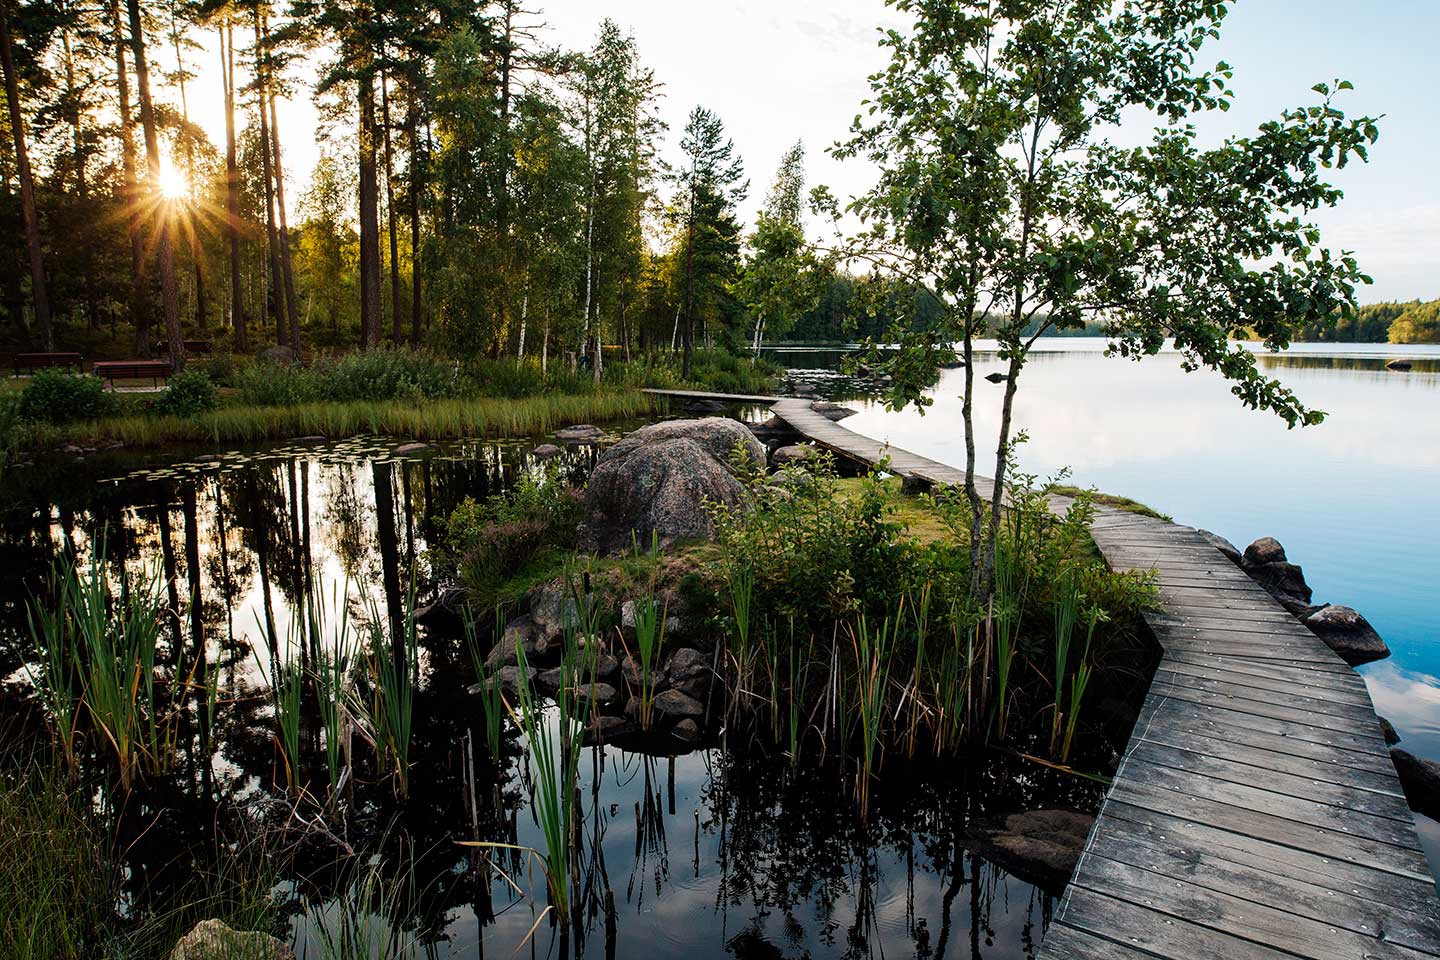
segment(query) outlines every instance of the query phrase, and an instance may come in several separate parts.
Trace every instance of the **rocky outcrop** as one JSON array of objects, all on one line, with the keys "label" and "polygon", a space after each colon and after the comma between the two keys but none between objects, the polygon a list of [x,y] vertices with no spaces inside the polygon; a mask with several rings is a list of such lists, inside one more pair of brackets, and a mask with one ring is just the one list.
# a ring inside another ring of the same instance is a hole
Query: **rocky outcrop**
[{"label": "rocky outcrop", "polygon": [[753,467],[765,466],[765,449],[743,424],[723,417],[656,423],[633,432],[603,454],[591,476],[584,495],[585,517],[579,535],[582,549],[608,553],[624,552],[636,541],[649,546],[653,534],[662,547],[687,539],[706,539],[714,535],[711,520],[703,505],[707,501],[738,507],[744,503],[744,487],[731,471],[730,458],[735,450]]},{"label": "rocky outcrop", "polygon": [[1092,815],[1065,810],[1039,810],[1015,814],[1004,818],[977,821],[966,830],[965,841],[969,849],[1018,877],[1056,895],[1060,895],[1074,870],[1094,819]]},{"label": "rocky outcrop", "polygon": [[1247,546],[1240,559],[1240,566],[1278,602],[1294,615],[1302,619],[1314,610],[1311,603],[1312,592],[1305,580],[1302,568],[1288,561],[1283,547],[1275,538],[1264,537]]},{"label": "rocky outcrop", "polygon": [[1396,747],[1391,749],[1390,753],[1408,803],[1411,809],[1436,819],[1440,819],[1440,763],[1416,756],[1403,749]]},{"label": "rocky outcrop", "polygon": [[1353,609],[1342,605],[1325,605],[1304,618],[1302,622],[1350,665],[1355,666],[1383,659],[1391,655],[1388,646],[1363,616]]},{"label": "rocky outcrop", "polygon": [[218,919],[209,919],[199,923],[177,943],[168,960],[295,960],[295,954],[285,943],[263,932],[249,931],[236,931]]}]

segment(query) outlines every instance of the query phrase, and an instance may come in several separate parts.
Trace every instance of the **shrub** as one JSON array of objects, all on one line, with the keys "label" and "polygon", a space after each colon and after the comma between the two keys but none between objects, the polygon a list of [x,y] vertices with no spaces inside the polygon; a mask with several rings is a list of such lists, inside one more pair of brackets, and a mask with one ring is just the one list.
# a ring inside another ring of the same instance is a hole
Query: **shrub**
[{"label": "shrub", "polygon": [[314,371],[323,399],[339,401],[410,399],[444,399],[460,396],[460,381],[456,363],[431,354],[406,348],[374,350],[349,354],[337,360],[317,365]]},{"label": "shrub", "polygon": [[234,355],[227,353],[218,353],[206,357],[193,359],[190,368],[203,371],[216,386],[236,386],[238,369]]},{"label": "shrub", "polygon": [[82,420],[93,420],[110,414],[115,408],[115,397],[105,391],[103,381],[93,375],[77,375],[55,370],[42,370],[37,373],[21,395],[17,413],[22,419],[53,424],[64,424]]},{"label": "shrub", "polygon": [[242,368],[235,379],[243,403],[254,406],[289,406],[322,400],[317,379],[311,371],[295,365],[261,361]]},{"label": "shrub", "polygon": [[205,371],[197,369],[188,369],[173,376],[155,403],[155,412],[165,415],[192,417],[215,409],[218,404],[218,394],[214,383]]}]

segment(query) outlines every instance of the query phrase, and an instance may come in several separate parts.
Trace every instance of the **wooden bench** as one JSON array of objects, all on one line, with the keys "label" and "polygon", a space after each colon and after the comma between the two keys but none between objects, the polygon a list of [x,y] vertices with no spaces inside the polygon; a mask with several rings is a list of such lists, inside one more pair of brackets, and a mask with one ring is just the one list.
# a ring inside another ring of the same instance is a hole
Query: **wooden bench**
[{"label": "wooden bench", "polygon": [[[210,354],[212,349],[212,341],[207,339],[201,340],[193,340],[187,339],[182,341],[186,354]],[[159,341],[156,345],[156,353],[168,353],[168,341]]]},{"label": "wooden bench", "polygon": [[149,360],[139,359],[133,360],[95,362],[92,367],[92,373],[103,380],[113,389],[115,379],[151,379],[153,385],[158,386],[160,381],[168,379],[174,370],[169,360]]},{"label": "wooden bench", "polygon": [[31,372],[38,369],[60,367],[73,367],[79,372],[82,367],[82,356],[77,352],[25,352],[14,354],[14,369],[17,376],[21,373],[22,368]]}]

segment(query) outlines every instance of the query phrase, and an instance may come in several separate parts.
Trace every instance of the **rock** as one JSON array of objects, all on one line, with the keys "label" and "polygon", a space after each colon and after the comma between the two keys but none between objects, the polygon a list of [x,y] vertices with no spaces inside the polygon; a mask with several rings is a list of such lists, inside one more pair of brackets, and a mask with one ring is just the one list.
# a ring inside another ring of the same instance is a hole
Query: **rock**
[{"label": "rock", "polygon": [[327,442],[327,438],[322,435],[315,434],[292,438],[289,442],[293,444],[317,444]]},{"label": "rock", "polygon": [[295,955],[285,943],[265,933],[256,931],[236,931],[218,919],[208,919],[200,922],[177,943],[170,955],[170,960],[295,960]]},{"label": "rock", "polygon": [[793,435],[796,431],[785,421],[779,417],[773,415],[763,421],[750,427],[753,433],[759,437],[774,437],[784,435]]},{"label": "rock", "polygon": [[667,663],[665,669],[666,674],[674,681],[682,681],[704,676],[708,677],[711,667],[709,659],[698,651],[687,647],[681,647],[674,652]]},{"label": "rock", "polygon": [[687,718],[677,723],[671,731],[671,735],[676,739],[687,744],[692,744],[698,742],[701,736],[701,731],[695,720]]},{"label": "rock", "polygon": [[557,430],[554,435],[557,440],[566,445],[575,445],[592,444],[598,442],[604,435],[602,430],[594,425],[586,424],[570,426]]},{"label": "rock", "polygon": [[517,695],[522,678],[527,685],[534,684],[538,677],[536,668],[529,666],[522,676],[519,666],[511,664],[500,668],[492,674],[484,684],[476,684],[470,688],[473,693],[483,689],[491,688],[498,683],[505,692],[512,695]]},{"label": "rock", "polygon": [[726,409],[725,404],[717,400],[703,399],[692,399],[684,404],[684,410],[689,413],[723,413]]},{"label": "rock", "polygon": [[632,720],[626,717],[611,715],[603,715],[594,719],[586,728],[583,735],[583,744],[587,746],[606,743],[632,734],[638,731],[638,725]]},{"label": "rock", "polygon": [[673,689],[663,691],[655,696],[653,703],[653,708],[656,713],[674,719],[703,717],[705,711],[703,706],[698,700],[679,691]]},{"label": "rock", "polygon": [[704,673],[687,679],[679,680],[672,678],[670,689],[703,703],[708,695],[710,687],[710,677]]},{"label": "rock", "polygon": [[463,628],[464,620],[464,610],[467,594],[462,588],[453,586],[442,589],[439,595],[433,602],[416,608],[413,615],[416,624],[430,628],[437,627],[459,629]]},{"label": "rock", "polygon": [[595,663],[594,674],[597,679],[611,681],[620,675],[620,663],[614,656],[607,654],[602,654]]},{"label": "rock", "polygon": [[1078,860],[1094,818],[1090,815],[1066,810],[1037,810],[1011,815],[1005,818],[978,821],[966,830],[965,841],[969,849],[1013,874],[1055,895],[1061,894]]},{"label": "rock", "polygon": [[[621,676],[627,685],[638,690],[641,682],[641,671],[639,662],[635,657],[628,655],[620,662]],[[662,669],[653,669],[651,675],[651,682],[656,688],[666,684],[667,677]]]},{"label": "rock", "polygon": [[266,348],[259,353],[258,357],[263,362],[281,365],[294,364],[296,357],[294,351],[284,345]]},{"label": "rock", "polygon": [[917,496],[931,492],[934,488],[933,482],[926,478],[912,474],[902,476],[901,489],[902,494],[908,496]]},{"label": "rock", "polygon": [[537,640],[529,630],[528,625],[517,625],[521,621],[512,621],[505,631],[502,637],[492,648],[487,655],[485,663],[487,668],[492,670],[502,667],[518,664],[517,645],[523,649],[528,662],[532,663],[541,657],[542,652],[538,650]]},{"label": "rock", "polygon": [[738,449],[754,468],[765,467],[765,449],[742,423],[724,418],[706,418],[698,420],[668,421],[644,427],[627,436],[601,456],[583,495],[586,516],[580,531],[580,549],[612,554],[630,549],[633,539],[648,545],[654,535],[663,548],[683,539],[708,539],[714,534],[711,520],[703,505],[706,500],[739,508],[745,504],[744,488],[728,466],[732,451]]},{"label": "rock", "polygon": [[410,442],[401,445],[392,451],[393,455],[398,456],[406,456],[416,454],[425,451],[429,449],[429,444],[418,442]]},{"label": "rock", "polygon": [[1391,722],[1384,717],[1377,717],[1381,730],[1383,736],[1387,746],[1393,746],[1399,742],[1401,738]]},{"label": "rock", "polygon": [[795,463],[806,461],[818,455],[819,449],[812,444],[796,444],[779,447],[770,457],[773,467],[780,468]]},{"label": "rock", "polygon": [[610,684],[597,682],[593,684],[580,686],[574,691],[577,702],[583,705],[592,705],[604,706],[615,702],[618,698],[618,691]]},{"label": "rock", "polygon": [[1416,756],[1403,749],[1396,747],[1389,751],[1410,808],[1434,819],[1440,819],[1440,763]]},{"label": "rock", "polygon": [[837,422],[849,417],[856,415],[858,411],[840,404],[826,401],[817,401],[811,404],[812,411],[820,414],[833,422]]},{"label": "rock", "polygon": [[[633,642],[636,637],[636,600],[627,600],[622,603],[620,609],[620,631],[627,642]],[[680,618],[669,615],[668,611],[664,610],[662,600],[662,609],[660,617],[662,625],[662,636],[669,635],[676,622]]]},{"label": "rock", "polygon": [[1250,544],[1245,550],[1242,557],[1242,565],[1248,568],[1276,562],[1285,562],[1287,558],[1284,548],[1278,541],[1271,537],[1263,537]]},{"label": "rock", "polygon": [[563,449],[555,444],[546,443],[536,446],[531,452],[531,456],[536,459],[541,460],[550,460],[563,454]]},{"label": "rock", "polygon": [[1245,568],[1253,579],[1284,604],[1294,613],[1298,612],[1285,602],[1292,601],[1294,607],[1308,607],[1312,597],[1311,588],[1306,584],[1302,568],[1285,560],[1249,566]]},{"label": "rock", "polygon": [[1242,560],[1242,555],[1238,548],[1227,539],[1207,530],[1197,528],[1196,532],[1215,547],[1233,563],[1240,564]]},{"label": "rock", "polygon": [[1351,666],[1356,666],[1389,657],[1390,652],[1384,641],[1363,616],[1353,609],[1343,605],[1327,605],[1303,618],[1303,623]]},{"label": "rock", "polygon": [[581,622],[579,607],[568,586],[557,580],[539,585],[531,591],[529,598],[529,619],[534,623],[537,634],[548,641],[560,636],[567,630],[579,627]]},{"label": "rock", "polygon": [[998,371],[986,375],[984,379],[993,384],[997,384],[1005,382],[1008,378],[1006,374]]},{"label": "rock", "polygon": [[1412,361],[1401,359],[1396,359],[1390,361],[1385,364],[1386,369],[1393,371],[1399,371],[1401,372],[1412,370]]},{"label": "rock", "polygon": [[792,391],[796,397],[805,398],[809,398],[818,397],[818,390],[815,384],[803,381],[793,384]]}]

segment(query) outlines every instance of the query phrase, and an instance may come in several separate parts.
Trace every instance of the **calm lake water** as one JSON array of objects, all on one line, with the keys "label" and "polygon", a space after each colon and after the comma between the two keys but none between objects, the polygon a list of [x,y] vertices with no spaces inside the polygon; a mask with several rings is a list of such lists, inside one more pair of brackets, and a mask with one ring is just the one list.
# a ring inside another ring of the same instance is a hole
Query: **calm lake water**
[{"label": "calm lake water", "polygon": [[[1022,376],[1013,419],[1031,438],[1018,452],[1023,471],[1044,475],[1069,467],[1074,484],[1132,497],[1185,523],[1212,530],[1242,547],[1260,536],[1274,536],[1303,569],[1317,601],[1351,605],[1366,616],[1391,647],[1392,658],[1361,668],[1378,711],[1393,722],[1407,750],[1440,760],[1440,372],[1440,347],[1302,343],[1284,354],[1260,356],[1261,369],[1294,389],[1304,403],[1330,414],[1321,426],[1290,430],[1275,415],[1244,409],[1217,375],[1202,371],[1187,375],[1172,352],[1136,362],[1105,356],[1101,339],[1057,338],[1040,342]],[[964,446],[960,415],[963,370],[945,371],[923,416],[913,408],[896,413],[862,400],[860,414],[843,421],[846,428],[947,463],[964,465]],[[1002,367],[992,351],[977,361],[978,470],[991,474],[1003,387],[978,379]],[[778,354],[791,367],[815,366],[821,382],[829,380],[838,354],[808,351]],[[1433,868],[1440,866],[1440,825],[1419,818]],[[1387,371],[1386,360],[1403,357],[1414,363],[1410,372]]]}]

